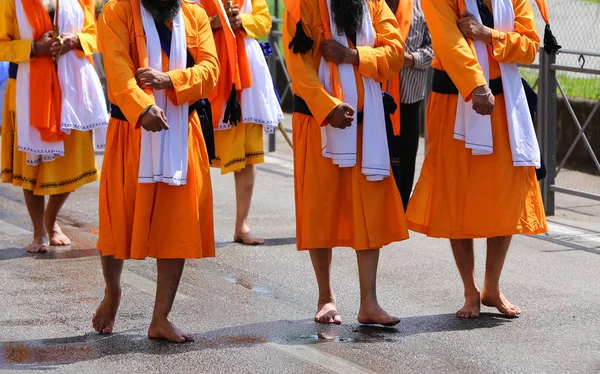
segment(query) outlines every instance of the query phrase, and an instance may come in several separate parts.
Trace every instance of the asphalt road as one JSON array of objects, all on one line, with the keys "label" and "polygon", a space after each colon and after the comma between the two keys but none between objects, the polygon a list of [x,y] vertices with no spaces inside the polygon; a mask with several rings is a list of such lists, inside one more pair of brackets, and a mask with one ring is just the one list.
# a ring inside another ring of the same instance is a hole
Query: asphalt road
[{"label": "asphalt road", "polygon": [[[311,322],[316,308],[316,287],[308,254],[295,252],[293,174],[289,150],[279,141],[280,152],[268,156],[267,164],[260,166],[252,214],[253,231],[269,239],[262,247],[242,247],[231,242],[234,217],[233,177],[214,174],[217,258],[188,261],[173,312],[174,321],[195,335],[196,342],[179,346],[147,340],[146,329],[151,317],[156,278],[154,260],[127,262],[123,276],[124,295],[114,335],[100,336],[91,330],[91,317],[104,291],[99,258],[94,248],[97,231],[97,184],[87,185],[72,196],[61,217],[61,223],[74,242],[71,248],[54,250],[45,255],[26,255],[24,248],[28,242],[31,230],[20,189],[0,184],[0,372],[115,373],[421,373],[600,373],[600,207],[585,201],[557,198],[557,217],[552,218],[551,234],[535,237],[516,236],[506,264],[503,280],[505,294],[524,309],[520,319],[505,319],[486,307],[480,320],[458,320],[453,315],[462,302],[462,289],[447,242],[413,234],[410,240],[383,249],[379,275],[379,296],[382,306],[403,318],[397,328],[366,327],[356,324],[359,300],[355,255],[351,249],[337,249],[334,254],[334,281],[344,325],[333,327],[320,326]],[[478,279],[483,279],[483,242],[477,242]]]}]

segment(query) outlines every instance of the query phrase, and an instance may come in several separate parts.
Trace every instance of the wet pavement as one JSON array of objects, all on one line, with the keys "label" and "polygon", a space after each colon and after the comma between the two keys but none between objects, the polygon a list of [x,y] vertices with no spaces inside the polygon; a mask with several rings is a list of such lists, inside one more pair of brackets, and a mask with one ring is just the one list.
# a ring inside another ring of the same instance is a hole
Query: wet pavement
[{"label": "wet pavement", "polygon": [[[349,248],[334,251],[333,280],[344,325],[324,326],[311,322],[316,306],[316,287],[308,254],[295,252],[293,189],[293,174],[290,151],[278,136],[278,152],[267,155],[267,163],[260,166],[251,220],[255,233],[269,239],[263,247],[244,247],[233,243],[234,199],[233,178],[213,172],[217,258],[188,261],[173,312],[174,321],[194,335],[195,342],[179,346],[150,340],[145,337],[154,299],[156,273],[154,260],[126,262],[123,277],[123,298],[114,335],[102,336],[92,332],[91,317],[104,291],[98,254],[94,249],[97,232],[97,183],[78,190],[67,203],[60,218],[63,227],[74,243],[69,248],[52,250],[46,255],[29,255],[24,252],[32,231],[19,189],[0,184],[0,372],[115,373],[415,373],[444,372],[475,373],[600,373],[600,205],[581,199],[557,195],[557,215],[551,218],[551,233],[535,237],[516,236],[504,271],[503,286],[507,295],[524,309],[521,319],[505,319],[487,307],[479,320],[457,320],[453,314],[461,304],[461,286],[447,242],[413,234],[410,240],[383,249],[378,280],[380,304],[403,319],[396,329],[357,325],[359,298],[355,255]],[[566,173],[571,183],[578,177],[590,188],[600,188],[598,177]],[[483,242],[477,241],[477,279],[482,281],[484,262]]]}]

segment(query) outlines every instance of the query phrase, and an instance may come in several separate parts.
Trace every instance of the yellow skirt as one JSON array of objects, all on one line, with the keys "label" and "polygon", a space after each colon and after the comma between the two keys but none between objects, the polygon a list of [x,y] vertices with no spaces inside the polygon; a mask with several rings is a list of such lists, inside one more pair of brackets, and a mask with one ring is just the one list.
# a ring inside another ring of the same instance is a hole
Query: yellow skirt
[{"label": "yellow skirt", "polygon": [[322,156],[321,135],[321,128],[313,117],[294,112],[292,121],[294,152],[294,182],[295,190],[297,250],[339,247],[350,247],[356,250],[378,249],[390,243],[407,239],[408,233],[401,198],[392,175],[381,181],[368,181],[361,171],[362,149],[362,124],[358,128],[357,165],[353,167],[341,168],[333,164],[332,160]]},{"label": "yellow skirt", "polygon": [[214,130],[216,159],[212,161],[211,165],[221,169],[221,174],[225,174],[242,170],[246,165],[259,164],[264,162],[264,143],[263,136],[264,126],[253,123],[241,123],[227,130]]},{"label": "yellow skirt", "polygon": [[50,162],[42,162],[34,167],[26,163],[26,153],[17,150],[17,131],[15,118],[16,104],[16,83],[15,79],[9,79],[6,92],[3,112],[2,139],[1,181],[30,190],[36,195],[52,195],[72,192],[83,185],[96,181],[100,175],[96,165],[92,135],[92,131],[73,131],[64,139],[65,156],[59,157],[55,160]]},{"label": "yellow skirt", "polygon": [[138,184],[138,174],[140,158],[141,130],[126,122],[114,119],[110,119],[107,137],[107,144],[102,169],[99,199],[99,239],[97,245],[103,256],[113,255],[116,259],[142,259],[149,257],[160,259],[215,257],[213,213],[213,201],[208,156],[198,116],[195,114],[189,117],[188,138],[188,178],[185,186],[171,186],[165,183]]},{"label": "yellow skirt", "polygon": [[512,161],[504,97],[498,94],[495,99],[495,107],[491,117],[494,152],[490,155],[473,156],[470,149],[465,148],[465,142],[453,138],[455,118],[458,96],[432,93],[429,100],[427,114],[427,128],[428,140],[425,159],[420,176],[408,206],[407,217],[409,228],[429,236],[454,239],[469,238],[485,238],[511,235],[520,233],[535,234],[546,232],[547,226],[540,189],[533,167],[514,167]]}]

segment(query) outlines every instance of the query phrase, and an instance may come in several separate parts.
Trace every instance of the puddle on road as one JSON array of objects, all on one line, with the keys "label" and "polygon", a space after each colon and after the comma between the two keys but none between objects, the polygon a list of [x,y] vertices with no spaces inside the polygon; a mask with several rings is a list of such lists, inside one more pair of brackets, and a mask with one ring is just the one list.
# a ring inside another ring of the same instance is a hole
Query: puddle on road
[{"label": "puddle on road", "polygon": [[257,286],[254,285],[249,281],[239,277],[235,277],[227,275],[223,275],[219,277],[233,284],[235,284],[241,286],[246,289],[256,293],[263,294],[270,294],[273,292],[267,289]]},{"label": "puddle on road", "polygon": [[56,364],[72,363],[80,361],[89,360],[96,357],[95,351],[91,345],[73,346],[60,346],[38,347],[13,344],[2,345],[2,357],[0,363],[15,364],[47,364],[51,363]]}]

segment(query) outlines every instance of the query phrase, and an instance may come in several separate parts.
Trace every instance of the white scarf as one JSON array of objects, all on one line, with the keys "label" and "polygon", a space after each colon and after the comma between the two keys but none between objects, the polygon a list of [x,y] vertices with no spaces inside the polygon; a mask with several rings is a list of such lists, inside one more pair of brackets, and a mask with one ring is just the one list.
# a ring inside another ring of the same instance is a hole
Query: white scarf
[{"label": "white scarf", "polygon": [[[186,185],[188,166],[188,110],[189,106],[187,102],[177,106],[168,99],[164,90],[154,90],[155,104],[164,111],[169,126],[168,130],[154,133],[142,129],[138,183],[145,183],[163,182],[173,186]],[[173,20],[169,66],[169,70],[186,70],[187,52],[185,25],[181,8]],[[162,72],[162,49],[158,33],[152,16],[142,5],[141,10],[143,27],[145,32],[149,67]]]},{"label": "white scarf", "polygon": [[[62,95],[61,130],[68,135],[73,130],[83,131],[94,130],[95,148],[104,148],[108,118],[108,113],[100,80],[93,66],[87,58],[80,58],[75,51],[70,51],[58,58],[57,73]],[[45,162],[52,161],[60,156],[64,156],[64,145],[62,141],[56,142],[46,142],[42,140],[39,131],[30,124],[30,61],[19,62],[16,84],[16,98],[17,102],[16,117],[18,136],[18,149],[27,153],[26,162],[30,165],[37,165],[41,161]],[[77,0],[61,0],[58,12],[59,28],[60,33],[79,33],[84,27],[84,11]],[[33,30],[27,18],[21,0],[16,0],[16,12],[20,35],[23,40],[33,40]]]},{"label": "white scarf", "polygon": [[[509,136],[513,162],[513,166],[531,166],[540,167],[540,151],[517,64],[511,63],[499,63],[500,68],[508,122]],[[466,148],[472,149],[473,155],[488,155],[493,153],[493,146],[491,116],[483,116],[476,113],[470,103],[466,103],[459,94],[454,134],[454,138],[465,141]],[[503,32],[514,32],[514,12],[512,0],[492,0],[494,28]],[[485,76],[489,83],[489,66],[487,45],[482,41],[474,40],[477,58]],[[481,24],[481,19],[477,5],[476,0],[466,0],[467,11],[474,15]]]},{"label": "white scarf", "polygon": [[[362,162],[361,169],[368,181],[379,181],[390,175],[390,163],[385,123],[385,116],[380,85],[374,79],[362,77],[364,90]],[[344,129],[333,128],[330,124],[321,128],[323,156],[329,158],[340,167],[352,167],[356,165],[357,159],[357,122],[358,112],[356,112],[351,126]],[[350,105],[357,111],[358,99],[354,67],[350,64],[339,64],[338,66],[342,88],[345,95],[345,102]],[[374,47],[375,35],[368,7],[365,3],[365,9],[362,24],[362,29],[357,32],[357,45]],[[318,75],[326,90],[332,93],[329,64],[323,57],[320,63]],[[344,32],[339,32],[331,16],[331,9],[330,0],[327,3],[333,39],[348,48],[347,38]]]},{"label": "white scarf", "polygon": [[[264,126],[266,133],[273,133],[275,128],[284,118],[279,102],[275,92],[271,75],[262,50],[257,40],[251,37],[246,37],[244,40],[252,78],[252,86],[241,91],[241,99],[242,121],[245,123],[255,123]],[[243,14],[252,14],[253,10],[251,0],[246,0],[240,11]],[[232,128],[230,123],[224,124],[221,118],[218,129],[219,130]]]}]

